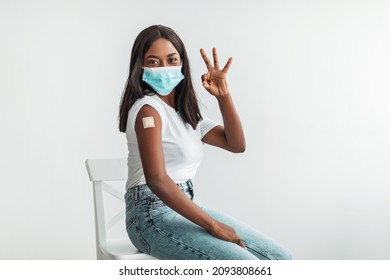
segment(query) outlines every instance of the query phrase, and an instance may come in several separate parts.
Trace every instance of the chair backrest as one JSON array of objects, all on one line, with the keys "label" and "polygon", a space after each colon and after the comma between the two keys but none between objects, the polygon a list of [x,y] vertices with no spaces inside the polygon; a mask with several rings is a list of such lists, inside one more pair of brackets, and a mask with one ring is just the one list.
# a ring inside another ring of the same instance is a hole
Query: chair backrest
[{"label": "chair backrest", "polygon": [[[98,259],[102,259],[101,245],[107,244],[108,230],[118,224],[124,228],[124,216],[125,206],[124,202],[125,186],[124,181],[128,178],[127,162],[127,158],[115,158],[111,159],[86,159],[86,165],[89,177],[93,184],[95,218],[96,245]],[[116,204],[117,208],[113,215],[109,215],[108,214],[108,203],[112,197],[116,199],[115,203],[111,202],[111,204]],[[114,184],[120,182],[120,191]],[[121,202],[118,207],[118,200],[122,201]],[[122,233],[127,231],[123,228]],[[105,219],[109,216],[110,216],[110,219]]]},{"label": "chair backrest", "polygon": [[108,181],[127,180],[128,175],[127,162],[127,158],[114,158],[110,159],[87,159],[86,164],[90,180],[93,181]]}]

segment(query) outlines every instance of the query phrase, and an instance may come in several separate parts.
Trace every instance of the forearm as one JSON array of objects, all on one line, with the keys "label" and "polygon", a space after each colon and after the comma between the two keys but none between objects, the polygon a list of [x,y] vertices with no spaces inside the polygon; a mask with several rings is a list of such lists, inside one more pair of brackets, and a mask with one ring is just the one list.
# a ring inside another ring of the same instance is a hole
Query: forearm
[{"label": "forearm", "polygon": [[195,204],[192,200],[188,198],[182,190],[175,184],[169,176],[163,176],[162,178],[150,179],[147,183],[150,188],[165,204],[178,213],[184,217],[205,229],[209,231],[215,222],[214,220]]},{"label": "forearm", "polygon": [[225,95],[217,97],[218,102],[223,119],[225,135],[228,146],[235,152],[243,152],[246,146],[244,133],[240,119],[234,105],[232,98],[230,94],[225,94]]},{"label": "forearm", "polygon": [[147,182],[151,190],[167,205],[175,211],[196,224],[202,227],[212,235],[223,240],[236,243],[238,245],[246,249],[246,247],[233,228],[215,220],[197,206],[192,200],[188,198],[182,190],[166,175],[161,178],[156,180],[153,182]]},{"label": "forearm", "polygon": [[[162,147],[162,122],[160,116],[156,110],[149,106],[143,106],[137,116],[135,131],[136,130],[137,136],[137,140],[143,169],[147,185],[162,201],[172,209],[186,218],[209,231],[213,224],[214,220],[210,217],[188,198],[184,193],[167,174],[165,164],[164,155]],[[152,117],[155,121],[153,127],[144,128],[143,119],[147,117]]]}]

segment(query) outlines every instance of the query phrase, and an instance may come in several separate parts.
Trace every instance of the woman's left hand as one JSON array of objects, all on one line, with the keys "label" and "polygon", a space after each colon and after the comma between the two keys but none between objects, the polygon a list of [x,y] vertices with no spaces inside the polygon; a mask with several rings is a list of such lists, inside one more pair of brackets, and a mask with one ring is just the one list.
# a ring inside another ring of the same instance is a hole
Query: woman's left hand
[{"label": "woman's left hand", "polygon": [[202,76],[202,82],[203,86],[209,93],[218,98],[223,97],[230,94],[229,93],[226,78],[227,73],[232,62],[231,56],[222,70],[220,71],[218,58],[216,48],[212,49],[214,63],[213,67],[211,63],[203,49],[200,50],[201,55],[206,65],[208,72]]}]

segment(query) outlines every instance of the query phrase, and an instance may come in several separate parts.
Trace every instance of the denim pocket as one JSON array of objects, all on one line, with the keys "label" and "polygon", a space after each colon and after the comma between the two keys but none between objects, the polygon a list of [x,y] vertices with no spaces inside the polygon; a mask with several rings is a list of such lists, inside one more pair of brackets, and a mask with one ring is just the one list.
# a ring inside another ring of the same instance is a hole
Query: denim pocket
[{"label": "denim pocket", "polygon": [[156,219],[160,217],[164,214],[165,214],[172,210],[160,199],[156,196],[153,195],[148,198],[149,214],[151,219]]}]

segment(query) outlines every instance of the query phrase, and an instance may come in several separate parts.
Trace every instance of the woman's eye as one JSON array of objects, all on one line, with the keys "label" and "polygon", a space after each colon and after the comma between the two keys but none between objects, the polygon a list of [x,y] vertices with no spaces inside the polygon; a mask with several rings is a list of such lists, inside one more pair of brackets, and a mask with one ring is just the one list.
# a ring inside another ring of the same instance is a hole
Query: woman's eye
[{"label": "woman's eye", "polygon": [[177,62],[177,58],[171,58],[167,61],[169,61],[169,63],[173,63]]},{"label": "woman's eye", "polygon": [[155,60],[150,60],[149,59],[148,64],[153,65],[157,64],[158,62]]}]

